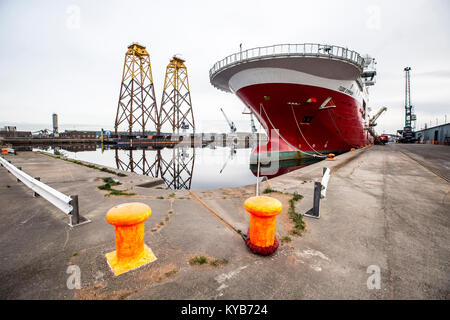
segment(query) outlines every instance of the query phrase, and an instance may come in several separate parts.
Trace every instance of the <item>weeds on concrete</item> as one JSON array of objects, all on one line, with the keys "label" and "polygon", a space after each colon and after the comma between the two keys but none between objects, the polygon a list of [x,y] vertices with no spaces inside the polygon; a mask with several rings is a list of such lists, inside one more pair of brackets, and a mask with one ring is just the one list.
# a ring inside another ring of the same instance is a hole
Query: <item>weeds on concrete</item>
[{"label": "weeds on concrete", "polygon": [[105,183],[104,185],[98,186],[98,189],[102,190],[106,190],[109,191],[113,190],[112,187],[113,186],[121,185],[121,183],[109,177],[105,178],[102,178],[102,179]]},{"label": "weeds on concrete", "polygon": [[197,256],[190,259],[189,262],[190,265],[202,265],[208,262],[207,258],[205,256],[201,255],[199,256]]},{"label": "weeds on concrete", "polygon": [[294,192],[292,199],[289,200],[289,205],[288,214],[290,218],[295,224],[294,228],[290,231],[291,234],[296,235],[302,235],[302,231],[304,231],[305,227],[305,223],[303,220],[302,214],[296,212],[295,206],[295,202],[300,200],[304,197],[296,192]]},{"label": "weeds on concrete", "polygon": [[162,196],[158,196],[157,199],[164,199],[164,197]]},{"label": "weeds on concrete", "polygon": [[172,270],[170,271],[165,273],[165,275],[167,278],[171,277],[171,276],[176,274],[177,272],[177,270]]},{"label": "weeds on concrete", "polygon": [[216,267],[227,264],[228,262],[228,260],[226,259],[215,259],[210,261],[209,260],[209,264],[215,267]]},{"label": "weeds on concrete", "polygon": [[114,186],[121,185],[121,183],[109,177],[102,178],[102,180],[106,183],[97,187],[97,188],[101,190],[109,191],[110,192],[104,196],[119,195],[123,195],[128,196],[135,195],[135,193],[129,193],[121,190],[117,190],[112,188]]},{"label": "weeds on concrete", "polygon": [[80,161],[67,158],[64,157],[60,155],[52,155],[44,152],[40,152],[38,151],[37,153],[48,156],[53,158],[62,160],[76,164],[87,167],[93,169],[99,170],[100,171],[109,173],[114,174],[120,177],[126,177],[127,175],[120,172],[116,172],[107,168],[103,167],[101,168],[91,164],[84,163]]},{"label": "weeds on concrete", "polygon": [[209,258],[203,255],[199,255],[201,256],[196,256],[190,259],[189,262],[190,265],[201,265],[208,264],[212,266],[217,267],[228,264],[228,260],[223,258],[224,259],[207,259]]},{"label": "weeds on concrete", "polygon": [[[109,173],[114,174],[118,176],[123,177],[127,175],[119,172],[116,172],[107,168],[103,167],[104,168],[99,169],[100,171]],[[94,166],[96,170],[98,168]]]},{"label": "weeds on concrete", "polygon": [[270,188],[266,188],[263,192],[265,194],[276,193],[280,192],[278,191]]},{"label": "weeds on concrete", "polygon": [[111,189],[110,193],[105,196],[117,195],[132,196],[137,194],[135,193],[129,193],[121,190]]},{"label": "weeds on concrete", "polygon": [[[305,228],[305,222],[303,221],[303,217],[301,213],[296,212],[295,205],[296,202],[302,199],[304,197],[296,192],[295,191],[292,195],[292,197],[289,201],[289,205],[288,214],[290,218],[295,224],[294,228],[290,231],[291,234],[300,236],[304,230]],[[264,194],[275,193],[284,193],[270,188],[266,188],[263,192]],[[283,194],[291,195],[290,193],[285,193]]]},{"label": "weeds on concrete", "polygon": [[287,243],[291,242],[293,240],[288,236],[283,236],[281,239],[282,242]]},{"label": "weeds on concrete", "polygon": [[175,193],[171,193],[167,196],[170,197],[175,197]]}]

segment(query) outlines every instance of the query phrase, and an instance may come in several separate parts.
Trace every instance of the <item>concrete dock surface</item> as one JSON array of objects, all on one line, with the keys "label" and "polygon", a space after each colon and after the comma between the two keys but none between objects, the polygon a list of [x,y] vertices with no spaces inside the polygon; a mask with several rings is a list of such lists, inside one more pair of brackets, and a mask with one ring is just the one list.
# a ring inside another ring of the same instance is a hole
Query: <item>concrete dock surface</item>
[{"label": "concrete dock surface", "polygon": [[[278,191],[270,194],[282,201],[284,209],[277,219],[277,237],[281,243],[276,253],[268,257],[256,256],[248,250],[238,230],[246,234],[250,218],[243,206],[244,201],[255,194],[255,186],[209,190],[169,190],[157,179],[128,173],[124,177],[32,152],[21,152],[3,157],[27,173],[68,195],[79,195],[81,215],[89,219],[90,223],[72,228],[68,225],[69,217],[42,198],[33,198],[32,192],[4,169],[0,167],[0,299],[317,299],[450,299],[450,220],[449,147],[436,145],[407,145],[389,144],[385,146],[372,146],[338,156],[335,161],[323,161],[262,183],[261,190],[268,188]],[[107,264],[105,254],[115,249],[114,228],[105,221],[105,213],[116,204],[138,201],[147,204],[152,208],[152,215],[145,223],[145,241],[157,257],[156,261],[116,277]],[[296,203],[297,212],[304,213],[312,207],[314,181],[321,181],[323,167],[329,167],[332,171],[326,198],[321,201],[321,219],[302,218],[306,221],[306,231],[300,236],[290,234],[293,224],[288,215],[289,201],[295,191],[305,197]],[[122,184],[116,188],[136,194],[131,196],[107,196],[107,192],[97,188],[107,176],[117,178]],[[79,266],[81,274],[81,289],[68,289],[68,266]],[[217,264],[191,265],[188,260],[201,254]],[[368,286],[368,280],[378,268],[380,276],[379,288]]]}]

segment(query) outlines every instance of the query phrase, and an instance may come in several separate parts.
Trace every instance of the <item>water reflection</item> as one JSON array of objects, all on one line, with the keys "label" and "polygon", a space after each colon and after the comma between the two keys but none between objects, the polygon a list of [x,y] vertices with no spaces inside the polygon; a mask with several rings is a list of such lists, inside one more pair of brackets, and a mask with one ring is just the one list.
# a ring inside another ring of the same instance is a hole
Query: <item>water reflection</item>
[{"label": "water reflection", "polygon": [[167,149],[163,156],[163,150],[153,150],[153,157],[148,157],[146,153],[149,149],[120,149],[125,152],[119,152],[119,148],[115,148],[115,158],[117,168],[121,170],[162,178],[168,188],[176,190],[183,189],[190,189],[191,186],[195,160],[195,148],[180,147],[176,147],[171,149]]},{"label": "water reflection", "polygon": [[[101,166],[114,167],[121,170],[161,178],[169,189],[210,189],[242,186],[256,183],[257,178],[257,165],[249,164],[254,145],[243,139],[241,144],[229,143],[225,145],[221,142],[215,142],[205,146],[194,148],[186,146],[176,146],[172,148],[157,149],[150,147],[119,147],[108,145],[99,147],[94,144],[79,145],[39,146],[35,149],[42,150],[73,159],[94,163]],[[260,180],[264,178],[270,179],[317,162],[317,159],[300,159],[276,162],[274,166],[261,163],[259,176]]]},{"label": "water reflection", "polygon": [[[299,159],[295,159],[279,161],[277,164],[277,169],[275,173],[272,164],[260,164],[260,171],[259,176],[264,177],[271,179],[279,176],[293,171],[321,161],[323,160],[319,158],[303,158]],[[257,174],[258,166],[255,164],[250,164],[250,170],[256,178]]]}]

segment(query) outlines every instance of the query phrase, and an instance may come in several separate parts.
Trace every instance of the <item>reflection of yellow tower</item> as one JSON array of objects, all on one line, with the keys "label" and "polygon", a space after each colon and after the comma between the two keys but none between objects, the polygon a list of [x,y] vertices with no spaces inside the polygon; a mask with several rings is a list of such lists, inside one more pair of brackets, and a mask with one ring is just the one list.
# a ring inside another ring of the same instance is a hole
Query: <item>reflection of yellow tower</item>
[{"label": "reflection of yellow tower", "polygon": [[145,47],[133,42],[128,48],[125,57],[122,80],[119,99],[115,123],[115,134],[117,135],[120,125],[124,123],[127,124],[126,129],[131,137],[133,134],[133,126],[137,126],[142,131],[142,135],[145,135],[146,126],[149,119],[154,125],[156,129],[158,127],[159,119],[155,97],[152,73],[150,61],[150,57]]},{"label": "reflection of yellow tower", "polygon": [[168,188],[175,190],[182,189],[190,189],[191,185],[195,159],[195,148],[190,149],[174,147],[170,153],[170,149],[166,149],[165,158],[163,156],[161,150],[147,150],[149,149],[135,150],[132,149],[124,150],[115,149],[115,157],[117,169],[125,171],[134,172],[144,175],[148,175],[162,178]]},{"label": "reflection of yellow tower", "polygon": [[160,120],[159,130],[168,121],[173,134],[174,133],[180,134],[180,128],[183,130],[192,129],[193,133],[195,133],[195,127],[190,92],[188,80],[187,69],[184,63],[185,61],[175,56],[174,56],[166,68],[166,72],[160,112],[159,116]]}]

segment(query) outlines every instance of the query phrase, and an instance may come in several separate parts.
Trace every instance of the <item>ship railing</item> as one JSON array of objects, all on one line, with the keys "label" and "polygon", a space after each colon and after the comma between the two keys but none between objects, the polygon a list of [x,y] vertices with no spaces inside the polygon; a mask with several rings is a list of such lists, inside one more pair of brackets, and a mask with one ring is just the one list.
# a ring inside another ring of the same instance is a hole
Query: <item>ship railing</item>
[{"label": "ship railing", "polygon": [[303,44],[281,44],[254,48],[232,54],[214,64],[210,71],[210,78],[214,74],[221,70],[242,62],[247,62],[253,60],[257,60],[270,57],[285,56],[323,57],[342,60],[352,63],[358,67],[362,71],[364,68],[364,58],[355,51],[339,46],[318,44],[308,43]]}]

